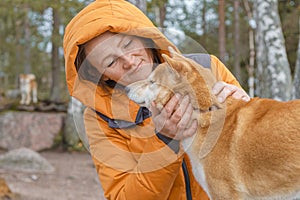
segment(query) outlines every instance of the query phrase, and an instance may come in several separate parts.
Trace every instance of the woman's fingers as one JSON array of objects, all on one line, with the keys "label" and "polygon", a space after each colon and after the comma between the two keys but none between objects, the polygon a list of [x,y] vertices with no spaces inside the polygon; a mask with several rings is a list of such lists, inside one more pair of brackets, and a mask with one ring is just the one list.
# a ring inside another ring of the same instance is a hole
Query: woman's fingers
[{"label": "woman's fingers", "polygon": [[218,81],[214,86],[212,92],[216,95],[218,100],[222,103],[230,96],[231,96],[236,99],[240,99],[245,101],[249,101],[250,99],[250,98],[246,92],[241,88],[237,86],[230,84],[228,84],[222,81]]},{"label": "woman's fingers", "polygon": [[196,132],[198,128],[198,125],[197,120],[193,120],[190,127],[187,129],[186,129],[178,136],[180,140],[193,136]]},{"label": "woman's fingers", "polygon": [[188,100],[187,104],[188,103],[184,110],[184,111],[181,117],[180,121],[178,121],[177,126],[178,129],[183,130],[189,125],[192,115],[193,108],[192,107],[192,106]]},{"label": "woman's fingers", "polygon": [[174,127],[178,123],[175,121],[179,120],[175,118],[181,118],[181,116],[177,116],[178,114],[177,112],[176,116],[173,119],[173,121],[170,120],[174,111],[178,105],[179,101],[180,102],[181,97],[178,93],[171,98],[162,110],[159,110],[156,108],[154,103],[152,103],[150,110],[152,113],[152,118],[155,125],[156,130],[159,132],[164,132],[168,133],[176,131]]},{"label": "woman's fingers", "polygon": [[[197,122],[191,122],[191,120],[193,109],[188,96],[181,97],[181,96],[177,94],[173,97],[172,97],[161,112],[159,113],[157,109],[151,108],[154,123],[157,131],[166,136],[176,139],[182,139],[190,136],[196,132],[197,128]],[[153,103],[153,107],[155,106]]]},{"label": "woman's fingers", "polygon": [[184,96],[182,100],[177,103],[179,104],[175,107],[176,111],[175,109],[173,113],[170,117],[170,121],[171,120],[175,123],[177,124],[178,123],[182,120],[182,118],[185,114],[186,113],[186,109],[187,109],[190,103],[189,101],[189,97],[188,96]]},{"label": "woman's fingers", "polygon": [[178,108],[178,105],[181,99],[181,95],[179,94],[175,94],[168,102],[165,106],[161,113],[167,117],[168,118],[170,118],[173,114],[176,109],[177,106]]}]

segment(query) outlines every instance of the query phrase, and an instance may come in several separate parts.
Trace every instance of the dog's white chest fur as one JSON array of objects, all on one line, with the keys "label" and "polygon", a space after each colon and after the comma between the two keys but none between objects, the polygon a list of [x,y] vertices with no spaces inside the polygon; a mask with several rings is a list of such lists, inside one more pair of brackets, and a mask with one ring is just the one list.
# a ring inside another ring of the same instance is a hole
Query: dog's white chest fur
[{"label": "dog's white chest fur", "polygon": [[201,162],[198,162],[198,158],[195,157],[199,155],[195,155],[191,150],[191,148],[189,148],[193,140],[193,136],[189,138],[185,139],[182,141],[182,145],[184,149],[188,156],[189,156],[192,167],[192,170],[195,178],[198,182],[209,197],[211,199],[210,193],[209,192],[208,185],[206,181],[206,176]]}]

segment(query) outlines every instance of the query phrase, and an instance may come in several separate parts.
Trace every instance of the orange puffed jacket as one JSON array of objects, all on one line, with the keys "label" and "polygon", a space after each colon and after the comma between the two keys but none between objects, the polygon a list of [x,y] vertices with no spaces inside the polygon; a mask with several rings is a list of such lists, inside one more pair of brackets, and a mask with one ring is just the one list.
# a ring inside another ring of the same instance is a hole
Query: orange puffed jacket
[{"label": "orange puffed jacket", "polygon": [[[177,200],[187,200],[186,189],[187,173],[193,199],[202,200],[209,199],[201,187],[194,179],[188,157],[181,148],[177,154],[155,134],[154,126],[150,118],[143,119],[138,125],[127,128],[114,128],[105,120],[98,115],[96,111],[100,112],[109,119],[114,119],[112,123],[135,122],[141,111],[140,107],[128,99],[124,92],[118,89],[112,89],[108,92],[95,84],[79,78],[74,64],[78,51],[78,46],[107,31],[129,34],[152,39],[159,50],[159,53],[169,54],[168,45],[179,51],[153,24],[141,11],[127,1],[119,0],[96,0],[81,11],[73,18],[65,29],[64,42],[64,48],[66,80],[70,95],[82,102],[87,107],[84,114],[85,131],[89,141],[89,149],[102,185],[106,199],[149,200],[162,200],[166,199]],[[215,56],[211,56],[211,70],[217,79],[240,86],[238,82],[228,70]],[[187,165],[182,165],[184,159]]]}]

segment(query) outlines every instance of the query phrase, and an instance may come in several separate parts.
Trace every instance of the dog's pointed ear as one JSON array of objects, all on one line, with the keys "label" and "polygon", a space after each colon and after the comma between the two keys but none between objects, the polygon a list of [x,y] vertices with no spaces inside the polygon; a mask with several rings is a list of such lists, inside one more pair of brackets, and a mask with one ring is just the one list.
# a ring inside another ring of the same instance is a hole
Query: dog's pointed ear
[{"label": "dog's pointed ear", "polygon": [[183,57],[184,59],[184,56],[174,50],[175,49],[170,46],[168,46],[168,49],[170,53],[171,58],[173,58],[175,60],[179,59],[180,61]]},{"label": "dog's pointed ear", "polygon": [[[173,57],[169,57],[168,55],[164,54],[162,54],[162,56],[165,61],[166,62],[173,68],[178,72],[180,73],[182,70],[182,65],[180,63],[173,59]],[[172,53],[174,57],[175,56],[176,56],[177,53],[175,51],[175,55],[174,52]]]},{"label": "dog's pointed ear", "polygon": [[170,55],[172,58],[175,57],[178,53],[170,46],[168,46],[168,49],[170,53]]},{"label": "dog's pointed ear", "polygon": [[172,58],[165,54],[162,54],[162,56],[166,63],[172,68],[175,73],[176,73],[177,77],[181,77],[180,76],[176,67],[177,66],[176,63]]}]

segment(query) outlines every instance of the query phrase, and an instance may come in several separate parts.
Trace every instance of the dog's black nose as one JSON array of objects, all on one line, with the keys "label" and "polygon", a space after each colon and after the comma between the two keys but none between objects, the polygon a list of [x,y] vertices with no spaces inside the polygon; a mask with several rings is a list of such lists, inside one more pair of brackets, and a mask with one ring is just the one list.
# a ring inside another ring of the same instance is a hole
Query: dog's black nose
[{"label": "dog's black nose", "polygon": [[125,92],[127,95],[130,91],[131,90],[127,87],[125,87]]}]

